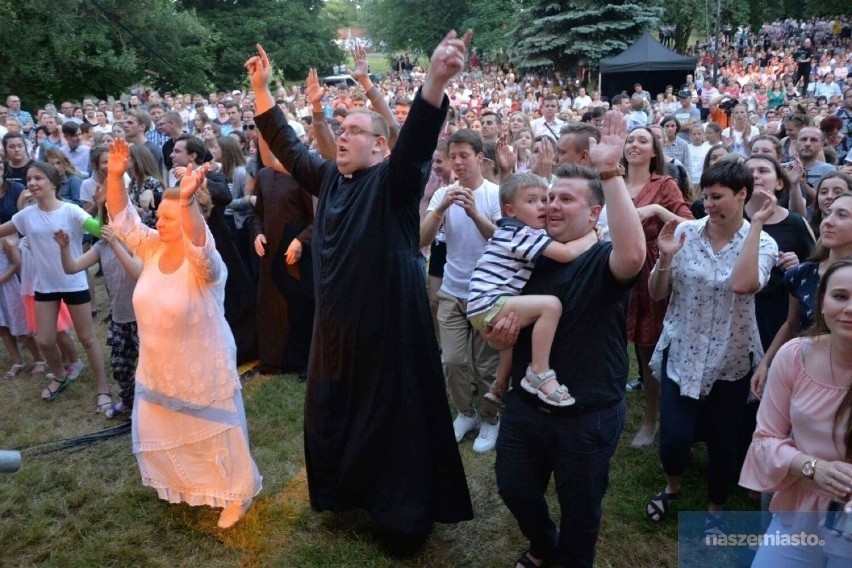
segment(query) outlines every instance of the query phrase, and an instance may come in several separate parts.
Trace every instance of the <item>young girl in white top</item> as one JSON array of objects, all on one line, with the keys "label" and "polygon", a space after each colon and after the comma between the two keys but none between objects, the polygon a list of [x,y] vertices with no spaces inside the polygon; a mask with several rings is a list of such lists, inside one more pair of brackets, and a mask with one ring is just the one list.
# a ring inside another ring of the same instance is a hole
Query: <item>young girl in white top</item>
[{"label": "young girl in white top", "polygon": [[42,399],[51,401],[68,385],[68,373],[62,363],[60,351],[56,344],[57,318],[61,300],[67,305],[79,340],[84,347],[97,384],[97,398],[96,413],[105,410],[112,402],[108,393],[104,368],[102,350],[95,335],[92,319],[90,298],[85,274],[66,275],[62,269],[58,245],[52,237],[56,231],[63,230],[71,236],[71,246],[78,257],[82,254],[82,239],[84,226],[91,232],[98,232],[99,224],[78,206],[62,201],[57,196],[60,179],[59,171],[49,163],[34,162],[27,173],[27,187],[36,203],[36,207],[27,207],[16,213],[9,222],[0,225],[0,238],[19,232],[28,238],[34,262],[34,287],[37,341],[49,366],[51,383],[41,392]]}]

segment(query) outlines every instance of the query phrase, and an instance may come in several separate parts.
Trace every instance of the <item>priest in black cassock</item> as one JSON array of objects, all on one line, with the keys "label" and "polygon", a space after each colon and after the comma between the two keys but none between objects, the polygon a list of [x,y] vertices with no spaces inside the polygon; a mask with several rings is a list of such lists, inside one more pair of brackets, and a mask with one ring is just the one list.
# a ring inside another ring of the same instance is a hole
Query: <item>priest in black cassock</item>
[{"label": "priest in black cassock", "polygon": [[366,508],[377,527],[416,538],[430,534],[434,522],[451,523],[472,519],[473,514],[462,463],[454,437],[440,359],[428,303],[423,272],[418,263],[419,220],[418,205],[423,193],[421,169],[430,161],[449,104],[443,90],[450,79],[463,68],[470,32],[460,39],[452,31],[434,51],[425,80],[390,156],[386,160],[388,125],[380,115],[369,111],[352,112],[345,118],[338,133],[336,161],[328,161],[310,153],[287,122],[268,89],[270,64],[262,47],[246,64],[256,97],[256,124],[274,154],[302,187],[318,197],[312,242],[316,309],[305,408],[305,453],[311,504],[316,510],[341,511]]}]

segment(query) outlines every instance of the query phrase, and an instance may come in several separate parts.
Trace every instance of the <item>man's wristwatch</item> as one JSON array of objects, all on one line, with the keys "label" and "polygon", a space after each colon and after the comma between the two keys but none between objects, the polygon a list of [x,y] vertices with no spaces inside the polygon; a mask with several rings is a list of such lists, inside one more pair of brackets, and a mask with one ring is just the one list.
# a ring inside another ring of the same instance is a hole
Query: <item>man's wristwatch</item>
[{"label": "man's wristwatch", "polygon": [[614,177],[619,176],[623,177],[626,173],[623,166],[619,165],[617,168],[599,171],[600,180],[604,181]]},{"label": "man's wristwatch", "polygon": [[804,463],[802,467],[802,475],[807,478],[812,480],[815,476],[817,462],[820,460],[816,458],[812,458]]}]

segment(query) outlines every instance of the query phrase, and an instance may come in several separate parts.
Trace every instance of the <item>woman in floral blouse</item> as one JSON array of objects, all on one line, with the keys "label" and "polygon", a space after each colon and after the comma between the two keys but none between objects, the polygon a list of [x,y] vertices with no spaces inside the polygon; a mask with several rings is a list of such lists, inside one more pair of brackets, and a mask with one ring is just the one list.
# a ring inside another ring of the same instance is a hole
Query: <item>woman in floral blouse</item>
[{"label": "woman in floral blouse", "polygon": [[754,312],[754,296],[766,283],[778,257],[778,246],[761,228],[775,210],[776,197],[770,189],[758,188],[765,203],[753,215],[750,223],[744,219],[744,206],[754,190],[754,178],[746,166],[738,162],[722,161],[705,171],[700,179],[707,217],[693,221],[667,223],[658,237],[659,259],[649,278],[650,297],[656,301],[669,297],[663,332],[651,361],[651,369],[661,382],[660,415],[660,457],[667,479],[666,487],[649,501],[645,512],[650,521],[660,522],[681,490],[681,477],[687,464],[696,426],[706,427],[708,456],[708,513],[704,531],[713,534],[721,531],[721,509],[728,497],[736,471],[737,434],[749,390],[749,376],[763,354]]}]

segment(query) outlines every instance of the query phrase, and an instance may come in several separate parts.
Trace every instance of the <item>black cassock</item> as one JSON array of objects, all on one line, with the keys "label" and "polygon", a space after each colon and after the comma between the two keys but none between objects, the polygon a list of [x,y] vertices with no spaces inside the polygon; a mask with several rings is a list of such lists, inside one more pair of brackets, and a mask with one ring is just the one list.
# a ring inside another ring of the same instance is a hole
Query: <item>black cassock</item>
[{"label": "black cassock", "polygon": [[311,505],[319,510],[367,509],[378,526],[406,533],[427,533],[434,522],[449,523],[472,519],[472,509],[464,472],[453,431],[438,348],[429,310],[424,275],[418,261],[419,231],[418,205],[423,193],[421,169],[432,157],[448,103],[446,97],[440,110],[423,101],[418,94],[390,159],[345,178],[334,163],[311,154],[292,129],[277,106],[254,119],[272,151],[303,188],[319,197],[313,231],[314,288],[316,305],[305,411],[305,452]]}]

